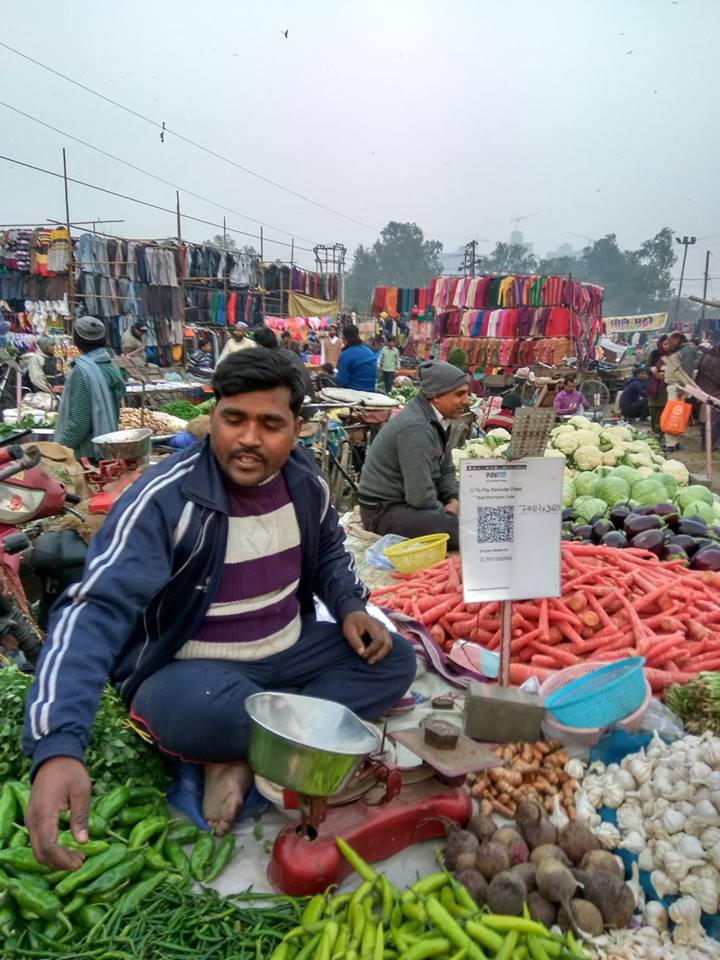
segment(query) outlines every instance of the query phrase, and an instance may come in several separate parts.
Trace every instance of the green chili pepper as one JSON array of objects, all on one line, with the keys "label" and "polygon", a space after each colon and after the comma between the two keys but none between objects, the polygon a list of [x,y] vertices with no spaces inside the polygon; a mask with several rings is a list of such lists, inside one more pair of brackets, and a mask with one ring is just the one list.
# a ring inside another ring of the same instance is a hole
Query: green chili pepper
[{"label": "green chili pepper", "polygon": [[304,925],[319,921],[325,911],[326,903],[325,897],[321,894],[317,894],[310,899],[303,912],[301,918],[301,923]]},{"label": "green chili pepper", "polygon": [[48,874],[51,872],[49,867],[37,862],[31,849],[25,847],[14,849],[0,850],[0,866],[4,866],[10,869],[14,872],[21,871],[29,873]]},{"label": "green chili pepper", "polygon": [[231,858],[235,849],[236,839],[234,835],[228,834],[221,841],[210,862],[204,877],[204,882],[208,883],[214,880],[227,864]]},{"label": "green chili pepper", "polygon": [[85,886],[82,891],[87,897],[114,889],[122,883],[140,873],[146,861],[145,856],[147,852],[138,851],[130,854],[118,864],[102,873]]},{"label": "green chili pepper", "polygon": [[22,827],[17,829],[11,838],[8,844],[8,849],[16,849],[29,846],[29,834],[26,828]]},{"label": "green chili pepper", "polygon": [[208,834],[203,834],[196,842],[191,853],[190,861],[191,865],[191,871],[196,880],[201,881],[210,862],[214,852],[214,843],[212,835]]},{"label": "green chili pepper", "polygon": [[106,851],[110,845],[106,840],[90,840],[84,843],[78,842],[70,831],[59,833],[58,841],[59,845],[65,848],[80,851],[87,857],[95,856]]},{"label": "green chili pepper", "polygon": [[68,904],[64,906],[63,911],[67,916],[70,916],[76,912],[85,904],[86,898],[85,894],[82,892],[76,892],[68,903]]},{"label": "green chili pepper", "polygon": [[156,873],[154,876],[135,885],[122,896],[117,906],[113,912],[113,917],[120,917],[129,912],[134,912],[147,898],[155,889],[168,879],[167,873]]},{"label": "green chili pepper", "polygon": [[441,871],[429,875],[417,881],[408,889],[418,897],[422,897],[429,896],[447,885],[449,881],[448,875]]},{"label": "green chili pepper", "polygon": [[516,931],[511,931],[505,938],[500,949],[496,952],[495,960],[513,960],[515,948],[520,934]]},{"label": "green chili pepper", "polygon": [[465,925],[465,930],[473,939],[478,941],[482,946],[486,947],[494,952],[498,952],[501,948],[504,942],[502,937],[479,922],[472,920],[468,920]]},{"label": "green chili pepper", "polygon": [[376,934],[376,927],[372,920],[368,920],[363,929],[360,948],[360,954],[361,960],[373,960],[374,949]]},{"label": "green chili pepper", "polygon": [[584,952],[580,947],[577,942],[572,931],[568,930],[566,934],[566,946],[571,955],[579,960],[586,960],[586,956]]},{"label": "green chili pepper", "polygon": [[46,877],[35,873],[16,871],[13,878],[16,879],[29,882],[40,888],[48,890],[51,888]]},{"label": "green chili pepper", "polygon": [[134,826],[130,834],[128,845],[130,849],[136,849],[145,845],[153,836],[163,831],[167,823],[168,818],[166,814],[164,815],[154,815],[147,818]]},{"label": "green chili pepper", "polygon": [[417,943],[408,948],[401,956],[403,960],[425,960],[432,957],[449,955],[450,943],[447,939],[438,938],[434,938],[423,941]]},{"label": "green chili pepper", "polygon": [[10,937],[19,923],[19,919],[16,907],[14,901],[8,897],[0,906],[0,935],[4,938]]},{"label": "green chili pepper", "polygon": [[547,937],[548,933],[547,929],[541,924],[535,921],[521,917],[513,917],[501,915],[487,914],[482,917],[482,923],[493,930],[504,933],[510,932],[515,930],[519,933],[524,933],[530,935],[534,935],[543,938]]},{"label": "green chili pepper", "polygon": [[341,837],[336,837],[336,843],[341,853],[356,873],[365,881],[375,882],[378,876],[377,872],[350,847]]},{"label": "green chili pepper", "polygon": [[542,942],[538,936],[533,934],[528,934],[527,939],[527,943],[532,960],[549,960],[548,955],[544,949]]},{"label": "green chili pepper", "polygon": [[163,853],[172,866],[178,871],[185,876],[190,875],[190,861],[178,840],[166,839],[163,849]]},{"label": "green chili pepper", "polygon": [[43,879],[51,886],[53,886],[69,875],[71,871],[65,870],[57,870],[43,876]]},{"label": "green chili pepper", "polygon": [[144,864],[151,869],[162,871],[167,869],[168,865],[161,853],[157,850],[151,847],[149,847],[142,851],[144,858]]},{"label": "green chili pepper", "polygon": [[0,794],[0,846],[4,845],[13,832],[17,805],[15,795],[10,784],[5,783]]},{"label": "green chili pepper", "polygon": [[295,957],[294,960],[308,960],[314,953],[322,937],[322,933],[317,933],[309,940]]},{"label": "green chili pepper", "polygon": [[63,897],[70,893],[114,867],[127,857],[128,853],[127,848],[121,843],[110,845],[107,851],[94,857],[86,859],[78,869],[73,871],[57,884],[56,890],[57,894]]},{"label": "green chili pepper", "polygon": [[0,885],[17,903],[21,910],[46,920],[54,918],[60,911],[62,905],[60,899],[52,892],[27,880],[8,879],[0,881]]},{"label": "green chili pepper", "polygon": [[122,785],[115,788],[101,798],[95,806],[95,813],[104,819],[109,822],[123,809],[128,806],[130,795],[129,789]]},{"label": "green chili pepper", "polygon": [[440,902],[451,915],[456,918],[465,918],[471,915],[470,913],[459,905],[454,896],[452,888],[448,885],[440,889]]},{"label": "green chili pepper", "polygon": [[55,942],[59,941],[63,935],[67,933],[67,929],[64,923],[58,919],[53,919],[48,921],[43,930],[43,936],[48,940]]},{"label": "green chili pepper", "polygon": [[145,803],[152,800],[164,800],[164,795],[162,791],[155,787],[149,786],[138,786],[129,786],[129,803],[133,805],[141,803]]},{"label": "green chili pepper", "polygon": [[288,960],[289,949],[288,944],[283,942],[278,945],[273,952],[269,960]]},{"label": "green chili pepper", "polygon": [[438,901],[429,897],[425,902],[428,917],[435,928],[457,948],[467,948],[469,957],[473,960],[485,960],[485,955],[477,944],[469,938],[465,932]]},{"label": "green chili pepper", "polygon": [[349,943],[350,931],[349,927],[345,923],[339,929],[338,934],[331,956],[331,960],[344,960]]},{"label": "green chili pepper", "polygon": [[27,785],[18,781],[11,781],[6,785],[10,787],[14,794],[18,806],[24,819],[29,801],[30,793],[30,787]]},{"label": "green chili pepper", "polygon": [[108,913],[107,909],[98,905],[86,904],[79,909],[75,915],[76,923],[87,930],[95,927],[99,924],[103,923]]},{"label": "green chili pepper", "polygon": [[141,806],[129,806],[121,810],[115,818],[115,823],[120,826],[134,826],[152,815],[155,809],[154,804],[149,803]]},{"label": "green chili pepper", "polygon": [[199,836],[201,831],[194,824],[188,823],[181,823],[170,826],[168,834],[168,838],[183,844],[194,843]]},{"label": "green chili pepper", "polygon": [[90,810],[88,817],[88,831],[91,837],[103,837],[107,832],[109,825],[107,821],[93,810]]}]

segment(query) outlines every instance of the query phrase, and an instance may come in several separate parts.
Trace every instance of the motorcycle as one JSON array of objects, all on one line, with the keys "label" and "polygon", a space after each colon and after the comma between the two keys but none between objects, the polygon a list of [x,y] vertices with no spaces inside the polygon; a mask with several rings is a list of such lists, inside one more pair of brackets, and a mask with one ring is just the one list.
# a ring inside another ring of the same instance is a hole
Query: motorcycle
[{"label": "motorcycle", "polygon": [[79,498],[69,493],[61,482],[42,469],[40,451],[35,445],[21,446],[17,441],[31,431],[24,431],[0,443],[0,645],[11,659],[26,660],[33,666],[38,658],[43,640],[42,632],[34,621],[20,575],[21,555],[30,547],[30,540],[26,533],[17,529],[33,521],[54,516],[73,509],[66,504],[79,502]]}]

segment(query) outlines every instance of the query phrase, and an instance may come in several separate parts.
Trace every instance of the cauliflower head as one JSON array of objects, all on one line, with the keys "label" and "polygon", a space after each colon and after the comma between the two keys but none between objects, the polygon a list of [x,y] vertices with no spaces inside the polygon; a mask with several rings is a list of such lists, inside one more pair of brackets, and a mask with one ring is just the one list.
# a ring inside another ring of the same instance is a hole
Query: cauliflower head
[{"label": "cauliflower head", "polygon": [[558,434],[553,440],[552,446],[567,455],[571,454],[579,445],[578,438],[580,431],[573,430],[566,433]]},{"label": "cauliflower head", "polygon": [[587,428],[592,422],[587,417],[580,415],[575,415],[570,418],[567,423],[577,429],[583,429]]},{"label": "cauliflower head", "polygon": [[689,482],[689,471],[682,462],[672,459],[663,461],[660,471],[669,475],[677,482],[678,486],[687,486]]},{"label": "cauliflower head", "polygon": [[596,445],[585,444],[576,449],[574,453],[574,459],[576,467],[583,471],[590,471],[601,465],[603,461],[603,455]]},{"label": "cauliflower head", "polygon": [[626,427],[612,425],[602,428],[601,435],[604,439],[608,440],[615,444],[619,441],[631,442],[633,438],[632,432]]},{"label": "cauliflower head", "polygon": [[494,428],[487,432],[486,439],[494,441],[495,444],[510,442],[511,437],[510,433],[504,428]]},{"label": "cauliflower head", "polygon": [[561,451],[555,448],[551,447],[547,447],[544,456],[547,457],[552,457],[566,459],[565,454]]},{"label": "cauliflower head", "polygon": [[590,430],[581,429],[576,431],[575,435],[578,447],[587,445],[597,447],[599,446],[600,438],[599,434]]}]

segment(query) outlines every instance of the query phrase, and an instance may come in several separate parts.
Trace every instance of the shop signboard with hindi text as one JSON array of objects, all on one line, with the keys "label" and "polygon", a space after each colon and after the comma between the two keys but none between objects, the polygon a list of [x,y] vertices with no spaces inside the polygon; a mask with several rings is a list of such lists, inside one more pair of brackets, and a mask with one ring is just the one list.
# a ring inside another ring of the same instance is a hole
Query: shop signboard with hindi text
[{"label": "shop signboard with hindi text", "polygon": [[560,592],[560,555],[564,458],[529,457],[517,461],[466,459],[460,460],[460,546],[465,603],[519,600],[558,596]]},{"label": "shop signboard with hindi text", "polygon": [[667,313],[655,313],[653,314],[624,316],[618,317],[607,317],[603,318],[604,329],[607,334],[616,334],[665,330],[667,322]]}]

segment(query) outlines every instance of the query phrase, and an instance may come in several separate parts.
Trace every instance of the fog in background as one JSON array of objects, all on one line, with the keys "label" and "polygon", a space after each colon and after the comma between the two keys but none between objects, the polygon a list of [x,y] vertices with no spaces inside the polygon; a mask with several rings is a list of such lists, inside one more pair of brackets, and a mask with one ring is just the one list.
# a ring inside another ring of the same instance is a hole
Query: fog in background
[{"label": "fog in background", "polygon": [[[315,243],[370,244],[388,220],[415,221],[448,251],[475,237],[481,253],[510,236],[512,218],[533,214],[518,225],[538,255],[616,231],[621,247],[634,247],[666,225],[700,239],[689,254],[686,292],[699,292],[706,248],[720,256],[720,192],[717,188],[720,6],[715,0],[494,0],[324,2],[320,0],[97,2],[69,1],[60,4],[4,4],[0,41],[261,175],[336,211],[331,213],[236,168],[160,130],[0,47],[1,101],[182,187],[225,205],[228,226],[256,234],[261,220],[269,237],[310,249]],[[70,176],[174,209],[175,190],[0,106],[0,154],[55,171],[61,170],[61,147],[67,147]],[[0,160],[0,221],[10,224],[64,219],[63,182]],[[70,184],[71,219],[124,219],[107,232],[158,238],[175,235],[175,216]],[[221,224],[223,209],[181,193],[182,212]],[[210,226],[183,221],[186,239],[201,241],[218,231]],[[265,256],[289,259],[289,247],[267,244]],[[309,268],[314,256],[300,249],[295,259]],[[259,241],[233,233],[239,245]],[[720,278],[710,291],[720,294]]]}]

